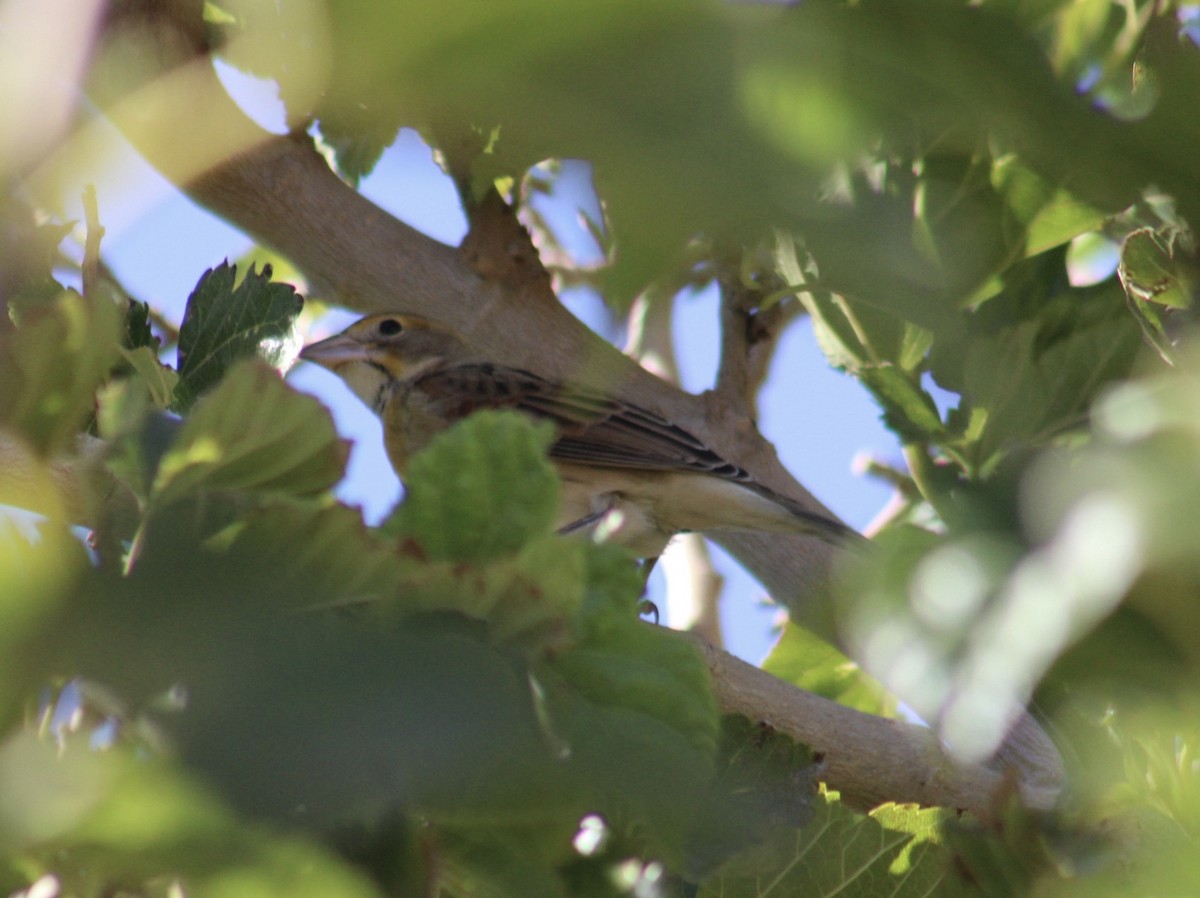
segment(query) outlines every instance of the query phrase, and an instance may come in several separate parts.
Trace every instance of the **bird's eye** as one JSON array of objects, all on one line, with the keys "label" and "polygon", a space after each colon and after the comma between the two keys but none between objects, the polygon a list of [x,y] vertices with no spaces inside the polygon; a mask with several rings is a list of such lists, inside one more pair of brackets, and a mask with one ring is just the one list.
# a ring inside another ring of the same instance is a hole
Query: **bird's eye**
[{"label": "bird's eye", "polygon": [[394,336],[400,334],[404,328],[400,321],[394,318],[385,318],[378,323],[378,331],[381,336],[388,337]]}]

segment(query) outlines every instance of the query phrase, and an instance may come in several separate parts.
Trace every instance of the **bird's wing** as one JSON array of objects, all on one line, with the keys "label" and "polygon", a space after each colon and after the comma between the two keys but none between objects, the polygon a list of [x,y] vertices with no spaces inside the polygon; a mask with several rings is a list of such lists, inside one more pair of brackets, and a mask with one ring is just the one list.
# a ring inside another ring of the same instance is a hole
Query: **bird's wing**
[{"label": "bird's wing", "polygon": [[749,484],[752,480],[744,470],[724,460],[687,431],[651,411],[585,387],[557,384],[524,370],[485,363],[466,363],[434,369],[418,378],[412,387],[423,393],[436,412],[453,421],[481,408],[510,408],[553,423],[558,428],[558,438],[550,451],[552,458],[606,467],[699,472]]},{"label": "bird's wing", "polygon": [[799,528],[832,542],[862,542],[861,535],[841,523],[814,512],[758,483],[743,469],[723,459],[687,431],[651,411],[585,387],[557,384],[526,371],[487,363],[463,363],[433,369],[417,378],[411,387],[421,392],[431,411],[442,419],[455,421],[483,408],[516,410],[555,424],[559,435],[549,455],[560,460],[602,467],[704,473],[737,483],[779,505],[795,518]]}]

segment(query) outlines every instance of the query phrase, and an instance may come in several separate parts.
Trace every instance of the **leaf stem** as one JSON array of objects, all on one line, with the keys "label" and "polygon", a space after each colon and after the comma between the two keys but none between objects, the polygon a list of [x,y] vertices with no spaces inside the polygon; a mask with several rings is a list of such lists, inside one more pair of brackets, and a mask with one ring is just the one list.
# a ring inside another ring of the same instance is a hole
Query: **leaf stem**
[{"label": "leaf stem", "polygon": [[944,522],[947,518],[942,508],[938,492],[935,487],[934,482],[936,475],[934,463],[930,456],[926,445],[917,443],[907,443],[901,448],[913,480],[922,496],[934,509]]},{"label": "leaf stem", "polygon": [[135,532],[124,560],[122,576],[129,577],[140,556],[144,543],[146,528],[149,519],[148,515],[144,515]]},{"label": "leaf stem", "polygon": [[86,231],[84,254],[81,266],[82,290],[84,296],[89,299],[95,299],[99,278],[100,266],[99,246],[106,231],[99,221],[98,204],[95,186],[89,183],[83,190],[82,201],[85,213]]}]

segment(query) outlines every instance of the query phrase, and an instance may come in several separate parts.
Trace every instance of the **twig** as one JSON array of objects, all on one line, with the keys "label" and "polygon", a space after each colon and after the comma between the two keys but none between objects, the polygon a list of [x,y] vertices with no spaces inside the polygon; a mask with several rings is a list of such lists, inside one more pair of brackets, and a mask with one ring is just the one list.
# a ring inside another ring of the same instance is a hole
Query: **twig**
[{"label": "twig", "polygon": [[748,301],[747,291],[736,272],[731,274],[728,266],[723,266],[718,281],[721,293],[720,310],[721,346],[716,391],[731,411],[738,416],[752,419],[756,417],[754,399],[757,391],[750,370],[750,320],[752,303]]},{"label": "twig", "polygon": [[[713,645],[724,645],[718,606],[725,579],[715,570],[704,538],[696,534],[684,534],[674,540],[659,562],[666,574],[668,619],[673,627],[694,632]],[[674,299],[663,296],[644,295],[636,299],[630,311],[626,352],[660,377],[673,383],[679,382],[678,366],[673,347],[671,322]]]},{"label": "twig", "polygon": [[790,318],[781,302],[767,305],[763,291],[748,282],[740,269],[727,263],[719,266],[718,281],[721,291],[721,354],[716,390],[723,404],[735,414],[753,420],[756,416],[756,397],[767,375],[771,359],[777,346],[778,336]]},{"label": "twig", "polygon": [[100,275],[100,243],[105,233],[104,227],[100,224],[95,186],[89,183],[83,190],[82,201],[85,213],[86,231],[84,254],[81,267],[82,287],[84,296],[90,299],[95,299]]},{"label": "twig", "polygon": [[723,633],[719,614],[720,600],[726,579],[715,569],[707,543],[702,535],[689,533],[676,536],[658,563],[664,568],[666,577],[668,619],[672,627],[693,633],[715,646],[723,646]]}]

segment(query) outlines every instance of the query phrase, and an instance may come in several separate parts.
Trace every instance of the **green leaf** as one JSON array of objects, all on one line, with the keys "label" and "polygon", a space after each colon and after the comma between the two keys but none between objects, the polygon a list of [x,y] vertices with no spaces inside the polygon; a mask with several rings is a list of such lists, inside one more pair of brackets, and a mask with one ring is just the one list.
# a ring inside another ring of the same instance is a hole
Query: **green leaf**
[{"label": "green leaf", "polygon": [[161,342],[153,333],[150,324],[150,307],[148,302],[140,302],[130,299],[126,312],[124,326],[124,337],[123,346],[129,350],[135,350],[141,348],[157,349]]},{"label": "green leaf", "polygon": [[286,386],[275,371],[258,361],[244,361],[232,367],[217,387],[196,404],[171,447],[159,464],[152,490],[152,501],[160,505],[206,490],[241,490],[291,497],[315,496],[333,487],[342,474],[347,448],[338,440],[329,414],[316,399],[298,393]]},{"label": "green leaf", "polygon": [[35,224],[36,216],[31,208],[11,191],[0,199],[0,256],[4,261],[2,298],[8,318],[19,325],[26,314],[56,302],[64,289],[55,276],[54,267],[62,262],[62,254],[58,247],[75,227],[75,222]]},{"label": "green leaf", "polygon": [[1146,228],[1130,233],[1123,243],[1118,271],[1122,285],[1132,302],[1151,302],[1172,308],[1189,308],[1193,304],[1194,280],[1182,263],[1182,258],[1176,259],[1173,245],[1169,239],[1162,239],[1152,229]]},{"label": "green leaf", "polygon": [[1010,212],[1024,230],[1024,234],[1013,234],[1013,240],[1022,240],[1024,256],[1031,256],[1064,244],[1079,235],[1099,228],[1106,219],[1104,213],[1078,200],[1065,189],[1057,186],[1022,166],[1015,155],[1006,155],[994,161],[992,171],[993,182],[1003,195]]},{"label": "green leaf", "polygon": [[340,121],[340,116],[327,115],[320,118],[321,139],[333,152],[338,172],[354,187],[375,168],[384,150],[397,139],[399,124],[381,122],[378,116],[352,116],[354,123]]},{"label": "green leaf", "polygon": [[1107,383],[1128,373],[1140,344],[1139,335],[1126,314],[1124,304],[1111,287],[1102,287],[1083,302],[1062,297],[1047,305],[1043,316],[973,341],[966,359],[962,391],[973,409],[985,410],[989,418],[973,451],[981,464],[1006,446],[1043,440],[1067,428],[1081,424],[1092,402]]},{"label": "green leaf", "polygon": [[[46,639],[51,639],[55,616],[72,584],[88,567],[82,546],[68,528],[61,495],[55,487],[48,462],[10,441],[5,447],[6,478],[0,478],[0,505],[39,510],[50,519],[37,523],[6,508],[0,515],[0,733],[9,733],[28,712],[29,702],[45,681],[30,675],[31,659],[41,655]],[[2,856],[8,820],[7,813],[0,825],[0,852]],[[6,795],[6,805],[12,792],[0,781],[0,794]]]},{"label": "green leaf", "polygon": [[796,237],[779,230],[775,236],[774,259],[776,271],[785,284],[792,289],[813,322],[816,340],[831,366],[854,372],[870,361],[870,351],[845,315],[843,306],[839,306],[832,295],[823,290],[813,292],[806,288],[810,279],[799,257]]},{"label": "green leaf", "polygon": [[447,895],[479,895],[488,898],[507,898],[514,895],[523,898],[561,898],[578,893],[573,889],[568,892],[557,867],[569,858],[569,844],[575,830],[574,826],[510,826],[504,827],[438,827],[439,864],[448,883],[470,883],[469,890],[447,889]]},{"label": "green leaf", "polygon": [[789,621],[762,666],[764,670],[802,689],[863,712],[881,716],[895,716],[896,702],[875,679],[866,674],[859,666],[829,644],[793,622]]},{"label": "green leaf", "polygon": [[708,671],[697,649],[690,643],[667,630],[651,626],[631,617],[620,623],[610,617],[601,627],[593,627],[571,652],[549,662],[550,669],[570,683],[579,694],[598,707],[619,708],[656,720],[669,727],[695,748],[711,754],[716,742],[716,707]]},{"label": "green leaf", "polygon": [[175,410],[185,413],[201,394],[213,387],[236,361],[256,355],[274,367],[284,367],[295,353],[290,341],[293,323],[303,307],[303,299],[287,284],[271,283],[269,266],[257,273],[252,269],[235,289],[236,267],[223,263],[203,275],[188,300],[179,336],[179,381],[175,398]]},{"label": "green leaf", "polygon": [[485,624],[488,642],[512,647],[533,658],[560,652],[575,642],[576,617],[582,605],[584,552],[589,548],[584,542],[551,535],[537,540],[514,557],[499,557],[484,563],[416,560],[406,557],[382,596],[368,605],[365,612],[374,619],[390,625],[418,614],[454,612]]},{"label": "green leaf", "polygon": [[[1164,74],[1154,122],[1142,129],[1100,113],[1075,87],[1083,69],[1049,63],[1071,36],[1057,33],[1050,48],[1046,22],[1031,28],[1014,4],[812,4],[701,8],[679,2],[614,2],[582,22],[570,9],[546,0],[515,0],[485,14],[471,3],[382,5],[361,0],[338,0],[327,24],[314,16],[296,42],[329,49],[331,63],[317,115],[321,120],[348,119],[361,131],[380,121],[426,129],[437,122],[503,128],[504,169],[516,176],[548,157],[592,159],[621,253],[614,273],[625,296],[658,274],[697,231],[717,237],[757,232],[780,224],[828,237],[821,252],[825,286],[843,293],[918,302],[932,274],[947,285],[942,300],[975,288],[1014,252],[1024,252],[1024,224],[1004,235],[1000,207],[975,191],[959,206],[956,179],[943,177],[949,201],[922,223],[931,229],[947,224],[948,243],[923,261],[913,249],[911,197],[896,197],[903,223],[851,198],[824,190],[831,169],[854,166],[872,149],[909,172],[938,155],[978,159],[982,147],[1019,148],[1022,165],[1050,184],[1067,185],[1078,201],[1110,214],[1125,209],[1150,182],[1179,199],[1186,215],[1198,198],[1187,151],[1193,127],[1185,115],[1192,72],[1185,43],[1162,53],[1179,75]],[[257,39],[245,68],[277,78],[296,118],[311,115],[311,73]],[[975,180],[981,191],[992,189],[990,161],[982,164]],[[1113,60],[1102,65],[1116,77],[1128,63]],[[629,34],[639,34],[640,53],[629,47]]]},{"label": "green leaf", "polygon": [[689,842],[686,876],[690,879],[703,880],[734,855],[766,839],[778,828],[800,829],[811,820],[822,765],[814,760],[811,750],[776,731],[765,723],[753,723],[740,715],[724,715],[722,719],[717,765],[707,805],[698,815]]},{"label": "green leaf", "polygon": [[97,394],[97,423],[100,434],[107,444],[105,462],[110,471],[143,502],[148,501],[158,461],[165,452],[176,429],[154,428],[147,423],[154,404],[148,386],[141,379],[116,379]]},{"label": "green leaf", "polygon": [[903,371],[913,372],[923,367],[924,362],[934,342],[934,334],[930,331],[906,321],[895,362]]},{"label": "green leaf", "polygon": [[960,304],[980,289],[996,271],[1004,266],[1012,254],[1009,237],[1003,230],[1003,200],[990,181],[987,162],[972,154],[936,152],[923,158],[921,172],[913,187],[913,209],[912,240],[914,249],[928,267],[929,284],[946,300]]},{"label": "green leaf", "polygon": [[[948,849],[952,850],[962,879],[976,883],[985,895],[1021,895],[1036,892],[1043,882],[1063,879],[1066,871],[1079,872],[1093,868],[1100,856],[1113,850],[1103,844],[1099,833],[1071,832],[1059,822],[1022,807],[1013,795],[997,796],[986,824],[974,817],[948,818],[941,829]],[[1160,890],[1146,882],[1142,888],[1135,886],[1126,864],[1124,869],[1085,886],[1086,878],[1081,876],[1063,890],[1067,895],[1082,885],[1077,894],[1094,894],[1109,898],[1135,894],[1150,895]],[[1169,832],[1167,827],[1150,835],[1153,820],[1144,819],[1137,822],[1139,831],[1145,830],[1147,843],[1159,847],[1169,846],[1164,854],[1171,857],[1178,843],[1171,845],[1179,831]],[[1181,881],[1178,869],[1171,869],[1169,891],[1176,890]],[[1195,889],[1186,887],[1178,894],[1187,894]]]},{"label": "green leaf", "polygon": [[1084,423],[1089,407],[1106,385],[1129,374],[1140,347],[1140,333],[1129,316],[1124,295],[1112,280],[1090,288],[1072,288],[1049,279],[1048,265],[1061,272],[1061,262],[1052,251],[1020,264],[1003,293],[961,317],[958,329],[940,333],[930,356],[932,373],[940,387],[962,394],[962,402],[949,419],[949,429],[959,434],[947,445],[977,473],[999,460],[1003,451],[1041,443]]},{"label": "green leaf", "polygon": [[121,352],[126,361],[148,389],[151,399],[158,408],[165,409],[171,404],[179,381],[178,372],[160,362],[154,347],[143,345],[132,349],[122,348]]},{"label": "green leaf", "polygon": [[552,817],[579,803],[576,795],[562,795],[562,778],[534,718],[527,668],[514,653],[486,645],[474,624],[452,616],[412,617],[399,627],[382,627],[351,613],[304,612],[322,603],[327,582],[284,577],[277,566],[278,551],[264,559],[197,546],[183,514],[152,517],[140,561],[126,578],[89,572],[57,618],[54,641],[39,640],[26,670],[26,683],[65,668],[104,685],[137,709],[179,684],[187,690],[186,709],[152,714],[154,729],[171,739],[171,755],[238,809],[295,828],[325,830],[332,825],[374,820],[403,806],[425,814],[501,817],[503,808]]},{"label": "green leaf", "polygon": [[800,300],[813,321],[816,340],[830,365],[851,372],[858,372],[871,363],[872,349],[865,344],[846,314],[845,302],[827,293],[814,294],[806,292],[799,294]]},{"label": "green leaf", "polygon": [[300,602],[313,600],[321,609],[351,608],[371,602],[380,602],[411,585],[405,577],[405,566],[390,544],[364,525],[359,511],[339,504],[327,505],[284,499],[248,513],[229,530],[210,539],[212,549],[227,543],[230,562],[274,570],[282,593]]},{"label": "green leaf", "polygon": [[931,895],[977,895],[966,883],[951,881],[951,854],[938,843],[938,827],[945,813],[938,809],[921,810],[911,806],[884,805],[865,816],[845,808],[836,792],[822,791],[812,820],[803,830],[780,829],[764,844],[732,861],[700,889],[700,898],[750,898],[763,895],[763,883],[771,883],[771,894],[815,896],[836,895],[840,898],[873,898],[882,894],[898,898],[926,898]]},{"label": "green leaf", "polygon": [[589,627],[602,628],[607,620],[620,627],[629,620],[637,617],[641,597],[645,587],[643,570],[635,562],[633,555],[625,548],[610,544],[591,544],[584,556],[586,571],[584,610]]},{"label": "green leaf", "polygon": [[212,0],[205,0],[203,7],[203,18],[205,23],[215,25],[229,25],[236,24],[237,18],[220,5]]},{"label": "green leaf", "polygon": [[54,875],[72,894],[98,894],[116,888],[116,882],[151,893],[165,880],[177,881],[191,895],[293,895],[305,898],[331,894],[353,898],[372,898],[379,895],[362,874],[327,850],[298,835],[275,834],[243,822],[226,807],[165,761],[124,749],[91,752],[77,742],[67,746],[25,732],[0,745],[0,784],[6,796],[6,848],[21,847],[25,867]]},{"label": "green leaf", "polygon": [[934,442],[944,430],[938,409],[931,396],[909,375],[897,367],[886,365],[865,367],[859,373],[860,378],[883,408],[886,423],[904,442]]},{"label": "green leaf", "polygon": [[492,615],[490,628],[494,638],[502,641],[520,639],[525,642],[532,633],[540,650],[562,643],[571,635],[568,622],[582,611],[586,571],[586,557],[591,547],[583,541],[552,535],[535,540],[524,547],[513,561],[510,573],[507,562],[499,567],[506,592],[511,591],[510,583],[519,588],[528,583],[530,588],[516,593],[528,600],[515,606],[508,602],[503,618]]},{"label": "green leaf", "polygon": [[488,563],[440,562],[413,557],[412,545],[399,552],[375,530],[365,528],[357,511],[341,506],[321,506],[287,501],[259,510],[207,542],[213,547],[229,544],[229,558],[278,570],[278,582],[288,595],[319,597],[318,606],[354,611],[384,627],[395,628],[414,616],[452,612],[484,623],[489,643],[507,645],[533,657],[564,650],[574,642],[583,601],[588,554],[601,550],[582,541],[550,534],[535,540],[513,556],[494,559]]},{"label": "green leaf", "polygon": [[38,451],[46,455],[69,445],[86,425],[92,413],[96,389],[119,359],[120,312],[113,303],[89,301],[73,291],[64,291],[53,302],[27,309],[16,329],[4,328],[0,337],[0,423],[19,433]]},{"label": "green leaf", "polygon": [[1152,303],[1140,301],[1129,297],[1128,302],[1129,311],[1139,326],[1146,341],[1167,364],[1176,364],[1177,352],[1173,341],[1167,330],[1167,320],[1170,309],[1166,307],[1160,307]]},{"label": "green leaf", "polygon": [[431,559],[453,561],[484,560],[516,552],[536,537],[550,533],[557,513],[558,479],[545,454],[553,438],[553,428],[512,412],[482,411],[435,437],[409,466],[406,499],[384,529],[414,539]]},{"label": "green leaf", "polygon": [[[688,842],[705,801],[714,770],[714,752],[711,744],[705,750],[661,714],[599,701],[594,689],[588,696],[578,693],[579,680],[565,683],[557,678],[557,670],[544,668],[537,671],[537,684],[546,696],[549,741],[558,746],[570,773],[589,788],[590,811],[601,814],[621,833],[637,835],[646,852],[678,867],[684,863]],[[708,728],[710,740],[715,728],[715,710]]]},{"label": "green leaf", "polygon": [[874,365],[897,365],[905,371],[913,371],[922,365],[933,341],[933,333],[882,308],[830,293],[826,290],[806,290],[805,286],[809,280],[800,264],[795,239],[778,231],[775,244],[775,264],[778,274],[793,290],[812,320],[817,342],[831,365],[855,373]]}]

